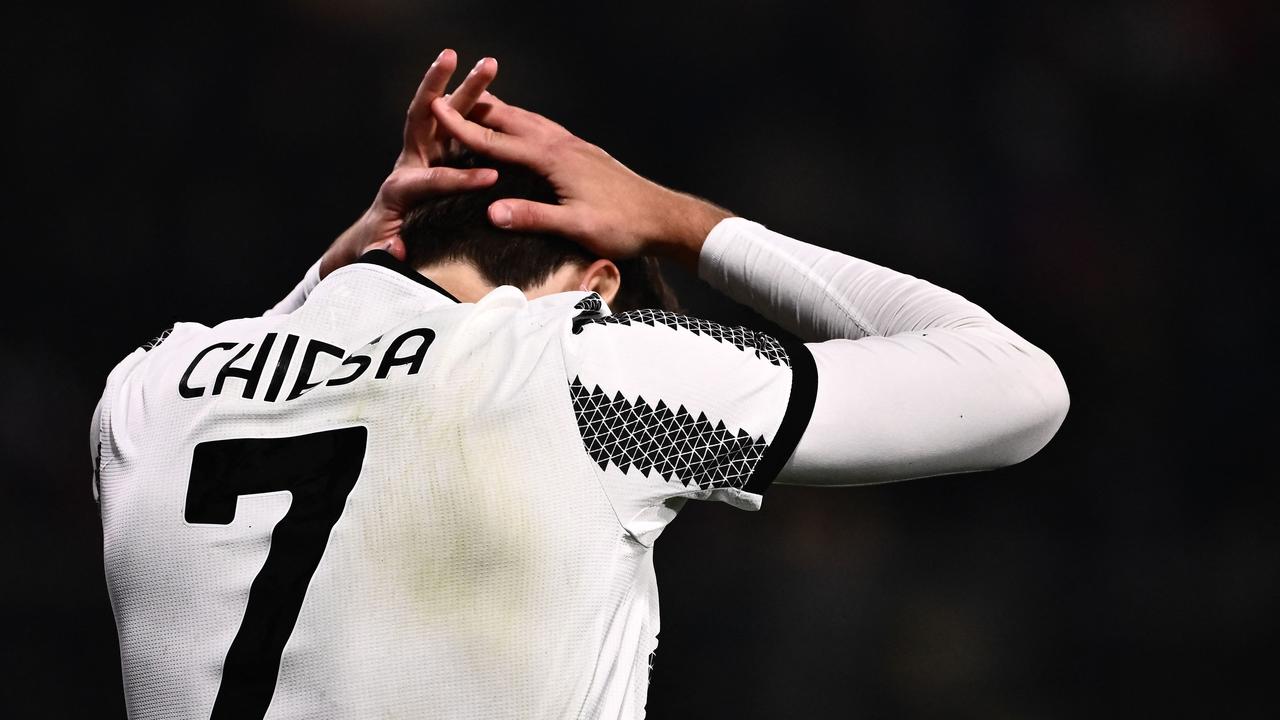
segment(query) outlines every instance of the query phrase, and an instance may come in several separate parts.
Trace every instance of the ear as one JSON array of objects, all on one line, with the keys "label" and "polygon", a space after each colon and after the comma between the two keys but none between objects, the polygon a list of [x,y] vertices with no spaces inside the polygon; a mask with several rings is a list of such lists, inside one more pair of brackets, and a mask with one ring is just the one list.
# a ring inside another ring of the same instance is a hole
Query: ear
[{"label": "ear", "polygon": [[607,305],[612,305],[620,285],[620,273],[618,267],[609,259],[597,259],[584,269],[581,279],[580,290],[593,291],[600,295]]}]

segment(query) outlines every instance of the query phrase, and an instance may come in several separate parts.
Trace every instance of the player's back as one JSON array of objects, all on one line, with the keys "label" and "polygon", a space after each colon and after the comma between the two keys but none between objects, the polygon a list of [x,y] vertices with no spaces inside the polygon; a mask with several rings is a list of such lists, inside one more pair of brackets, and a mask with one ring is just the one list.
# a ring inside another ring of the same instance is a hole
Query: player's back
[{"label": "player's back", "polygon": [[584,292],[528,301],[516,288],[498,288],[477,304],[462,304],[394,265],[363,262],[332,274],[293,314],[231,321],[213,328],[180,323],[157,347],[128,356],[111,375],[102,404],[99,474],[107,579],[119,629],[127,704],[132,718],[451,718],[640,716],[643,711],[647,657],[655,642],[657,608],[649,548],[624,533],[583,444],[566,382],[562,344]]}]

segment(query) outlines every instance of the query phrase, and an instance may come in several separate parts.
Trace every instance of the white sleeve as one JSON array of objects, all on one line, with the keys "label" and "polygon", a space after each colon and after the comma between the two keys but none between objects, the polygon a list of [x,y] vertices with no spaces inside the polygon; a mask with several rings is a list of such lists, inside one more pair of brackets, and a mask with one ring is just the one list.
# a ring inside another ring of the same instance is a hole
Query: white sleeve
[{"label": "white sleeve", "polygon": [[308,270],[302,279],[287,296],[270,309],[265,312],[264,316],[287,314],[301,307],[310,293],[320,283],[319,269],[321,261],[317,260]]},{"label": "white sleeve", "polygon": [[702,247],[698,274],[713,286],[805,340],[817,369],[817,394],[812,415],[790,459],[777,478],[780,483],[831,485],[860,484],[991,469],[1019,462],[1033,455],[1051,439],[1064,419],[1070,401],[1062,376],[1053,359],[964,298],[928,282],[858,259],[791,239],[739,217],[718,223]]}]

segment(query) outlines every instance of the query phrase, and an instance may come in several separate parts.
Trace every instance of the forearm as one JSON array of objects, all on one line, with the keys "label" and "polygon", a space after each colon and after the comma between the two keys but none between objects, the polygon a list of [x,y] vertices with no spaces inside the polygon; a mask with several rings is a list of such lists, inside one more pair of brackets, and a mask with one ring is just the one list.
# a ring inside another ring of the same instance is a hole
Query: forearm
[{"label": "forearm", "polygon": [[857,339],[944,328],[985,328],[1017,337],[982,308],[956,294],[922,280],[861,259],[792,239],[743,218],[732,218],[715,225],[700,250],[698,272],[701,278],[723,293],[752,308],[804,340]]},{"label": "forearm", "polygon": [[1065,384],[1052,358],[957,294],[918,279],[865,261],[788,238],[739,218],[718,223],[701,248],[698,274],[711,285],[809,342],[819,369],[819,395],[813,417],[782,481],[821,484],[853,484],[988,469],[1019,462],[1042,448],[1062,422],[1068,402]]}]

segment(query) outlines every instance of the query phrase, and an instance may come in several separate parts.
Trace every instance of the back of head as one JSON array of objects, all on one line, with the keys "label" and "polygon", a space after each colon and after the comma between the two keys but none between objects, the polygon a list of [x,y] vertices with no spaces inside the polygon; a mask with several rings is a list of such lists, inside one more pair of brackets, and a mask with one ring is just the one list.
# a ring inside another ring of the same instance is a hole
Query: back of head
[{"label": "back of head", "polygon": [[[463,168],[491,167],[499,171],[498,181],[482,190],[431,198],[409,212],[401,229],[407,252],[407,262],[416,269],[443,262],[460,261],[473,265],[486,280],[494,285],[509,285],[528,290],[541,284],[567,262],[585,266],[598,259],[578,244],[559,236],[502,230],[492,225],[487,216],[488,205],[502,198],[526,199],[546,203],[559,202],[554,189],[546,179],[522,166],[500,163],[472,153],[467,153],[443,164]],[[616,261],[621,279],[611,309],[621,311],[645,307],[677,311],[677,300],[662,276],[656,259],[649,257]]]}]

